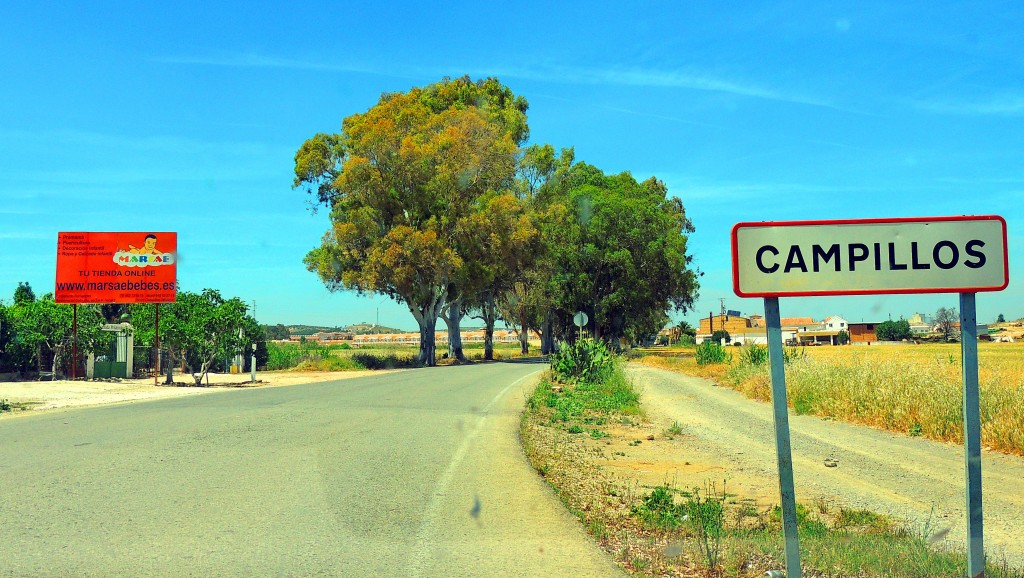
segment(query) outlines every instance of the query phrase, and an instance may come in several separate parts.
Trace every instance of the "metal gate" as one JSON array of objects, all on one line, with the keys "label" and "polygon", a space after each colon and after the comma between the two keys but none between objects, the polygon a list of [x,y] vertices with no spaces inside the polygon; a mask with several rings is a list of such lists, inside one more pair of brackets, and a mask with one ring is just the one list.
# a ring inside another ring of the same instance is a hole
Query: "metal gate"
[{"label": "metal gate", "polygon": [[127,332],[119,332],[114,334],[114,339],[107,354],[103,355],[97,357],[94,366],[94,377],[99,378],[127,378],[127,366],[129,341]]}]

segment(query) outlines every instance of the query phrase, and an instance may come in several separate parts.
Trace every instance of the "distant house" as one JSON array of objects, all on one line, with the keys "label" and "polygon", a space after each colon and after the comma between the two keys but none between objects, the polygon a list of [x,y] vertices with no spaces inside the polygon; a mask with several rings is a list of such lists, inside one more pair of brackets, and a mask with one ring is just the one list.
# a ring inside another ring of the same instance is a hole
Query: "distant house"
[{"label": "distant house", "polygon": [[925,334],[933,332],[933,322],[930,316],[920,313],[914,313],[908,320],[912,334]]},{"label": "distant house", "polygon": [[[747,317],[728,315],[717,315],[701,319],[695,340],[699,344],[710,338],[714,332],[724,329],[729,333],[731,344],[752,344],[767,345],[767,333],[763,317],[758,315]],[[783,341],[792,341],[795,329],[783,327]]]},{"label": "distant house", "polygon": [[848,324],[851,344],[869,345],[870,343],[878,341],[876,330],[880,322],[852,322]]},{"label": "distant house", "polygon": [[838,331],[848,330],[848,321],[839,316],[830,316],[825,319],[824,324],[826,329]]}]

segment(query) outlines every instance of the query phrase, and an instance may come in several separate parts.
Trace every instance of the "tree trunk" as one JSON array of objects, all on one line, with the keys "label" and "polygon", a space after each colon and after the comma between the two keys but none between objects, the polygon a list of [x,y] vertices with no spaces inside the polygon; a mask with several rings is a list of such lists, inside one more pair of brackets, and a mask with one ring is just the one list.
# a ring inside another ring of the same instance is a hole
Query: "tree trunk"
[{"label": "tree trunk", "polygon": [[553,330],[552,314],[549,311],[544,318],[541,329],[541,353],[544,355],[549,355],[555,352]]},{"label": "tree trunk", "polygon": [[420,326],[420,354],[417,358],[417,363],[422,366],[433,367],[437,365],[437,350],[433,333],[437,330],[437,318],[444,307],[444,302],[447,298],[447,291],[442,284],[440,289],[431,290],[431,297],[425,301],[415,301],[407,296],[402,298],[409,307],[409,312]]},{"label": "tree trunk", "polygon": [[496,307],[493,298],[487,298],[484,302],[481,308],[482,316],[485,325],[484,332],[484,360],[494,360],[494,351],[493,340],[494,326],[496,319]]},{"label": "tree trunk", "polygon": [[54,354],[51,366],[51,381],[56,380],[57,375],[57,371],[59,363],[59,359],[64,348],[64,346],[59,344],[51,348]]},{"label": "tree trunk", "polygon": [[418,360],[419,365],[431,367],[436,366],[436,357],[435,334],[437,317],[433,316],[420,321],[420,342]]},{"label": "tree trunk", "polygon": [[202,362],[200,367],[201,371],[197,377],[193,372],[192,376],[195,381],[196,387],[202,386],[202,381],[204,377],[208,374],[210,366],[212,365],[213,357],[210,358]]},{"label": "tree trunk", "polygon": [[448,329],[449,356],[460,362],[464,362],[468,361],[464,354],[461,337],[461,320],[464,315],[461,298],[449,302],[446,312],[442,312],[441,319],[445,321]]},{"label": "tree trunk", "polygon": [[[167,350],[168,357],[167,364],[167,376],[165,381],[165,385],[173,385],[173,369],[174,367],[173,348],[169,346]],[[158,373],[160,368],[157,368]]]},{"label": "tree trunk", "polygon": [[521,348],[521,355],[529,355],[529,340],[528,329],[526,319],[526,313],[524,308],[520,308],[520,326],[519,337]]}]

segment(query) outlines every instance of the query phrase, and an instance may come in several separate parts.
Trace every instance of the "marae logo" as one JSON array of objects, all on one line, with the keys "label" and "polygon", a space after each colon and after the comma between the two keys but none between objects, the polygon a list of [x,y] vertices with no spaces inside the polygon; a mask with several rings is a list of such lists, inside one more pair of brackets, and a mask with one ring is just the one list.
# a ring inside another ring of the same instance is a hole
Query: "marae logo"
[{"label": "marae logo", "polygon": [[150,234],[145,237],[144,242],[142,247],[136,247],[130,244],[127,251],[119,249],[113,256],[113,260],[118,266],[127,267],[148,267],[166,265],[174,263],[174,256],[170,253],[162,253],[157,248],[157,236]]}]

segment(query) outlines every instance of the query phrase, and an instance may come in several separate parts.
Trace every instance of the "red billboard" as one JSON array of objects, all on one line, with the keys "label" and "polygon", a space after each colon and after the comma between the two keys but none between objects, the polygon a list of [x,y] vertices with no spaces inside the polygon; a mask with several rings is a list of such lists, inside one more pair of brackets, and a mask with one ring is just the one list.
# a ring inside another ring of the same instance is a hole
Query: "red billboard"
[{"label": "red billboard", "polygon": [[173,302],[176,298],[176,263],[177,259],[176,232],[60,232],[58,236],[56,268],[55,301],[59,303],[116,303]]}]

